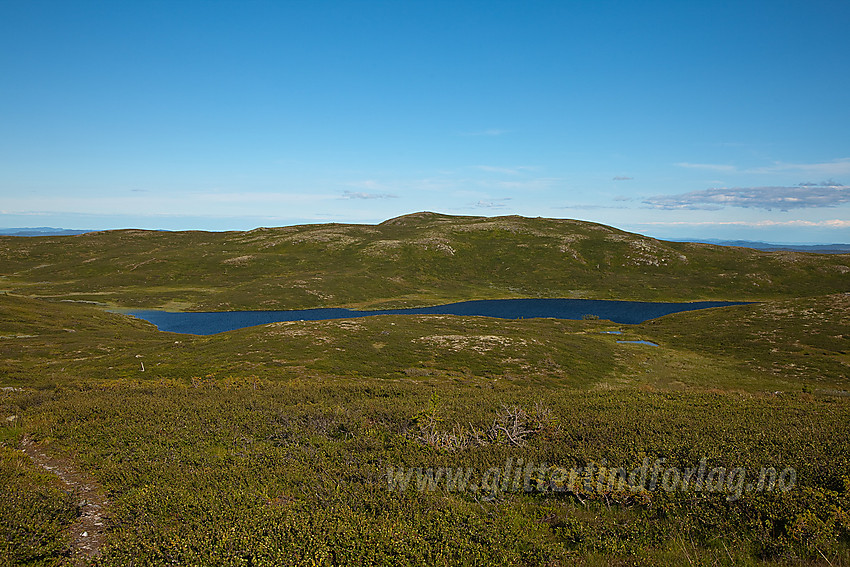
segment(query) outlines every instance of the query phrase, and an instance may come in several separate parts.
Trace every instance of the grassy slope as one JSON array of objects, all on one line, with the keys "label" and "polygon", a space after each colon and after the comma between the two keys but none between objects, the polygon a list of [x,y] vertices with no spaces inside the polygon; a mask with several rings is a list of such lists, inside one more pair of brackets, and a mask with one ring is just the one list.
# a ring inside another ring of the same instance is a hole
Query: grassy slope
[{"label": "grassy slope", "polygon": [[[209,336],[162,333],[143,321],[87,306],[0,295],[0,375],[5,384],[23,386],[64,384],[90,380],[125,378],[186,382],[212,377],[262,378],[276,380],[329,378],[400,379],[431,383],[487,383],[497,380],[518,384],[577,389],[603,389],[645,387],[674,390],[715,388],[735,391],[799,390],[804,386],[817,389],[847,389],[850,295],[839,295],[778,301],[676,314],[635,326],[613,324],[607,321],[518,320],[510,321],[481,317],[423,316],[381,316],[347,320],[282,322]],[[660,347],[616,343],[621,340],[650,339]],[[602,332],[621,329],[620,336]]]},{"label": "grassy slope", "polygon": [[[82,306],[0,295],[0,370],[4,383],[26,387],[0,393],[2,413],[20,416],[15,427],[0,426],[9,447],[24,431],[55,451],[71,455],[109,491],[113,504],[103,565],[211,564],[360,563],[616,564],[622,558],[651,565],[756,563],[760,558],[783,562],[828,557],[833,565],[848,564],[846,507],[850,504],[850,399],[823,392],[846,388],[846,363],[799,367],[794,373],[773,373],[772,350],[805,343],[835,358],[846,345],[847,300],[841,295],[685,313],[631,328],[601,321],[501,320],[448,317],[374,317],[360,320],[274,324],[202,338],[158,332],[148,323]],[[386,491],[387,467],[470,466],[478,475],[510,458],[569,467],[598,463],[634,468],[646,457],[667,459],[667,464],[690,468],[705,456],[711,466],[796,468],[799,485],[788,494],[754,493],[729,501],[724,493],[654,492],[646,499],[592,490],[570,496],[505,493]],[[552,412],[522,448],[502,442],[463,445],[473,428],[486,429],[508,406]],[[39,535],[30,516],[19,518],[20,529],[37,532],[30,545],[49,550],[44,565],[60,560],[58,527]],[[662,346],[622,345],[600,331],[619,328],[626,338],[656,339]],[[52,501],[31,510],[61,524],[66,510]],[[23,487],[0,474],[4,487],[37,499],[41,484]],[[436,418],[435,430],[422,429],[423,411]],[[757,332],[768,325],[778,330],[772,336]]]},{"label": "grassy slope", "polygon": [[[0,485],[3,489],[3,503],[0,507],[0,565],[53,565],[64,553],[68,542],[67,529],[78,513],[73,497],[62,490],[63,486],[54,476],[36,467],[24,453],[5,446],[0,441]],[[0,393],[0,408],[7,405],[4,395]],[[0,432],[7,435],[12,428],[4,427]]]},{"label": "grassy slope", "polygon": [[647,300],[760,299],[822,295],[848,289],[849,256],[760,251],[703,244],[665,242],[588,222],[550,219],[462,217],[419,213],[372,225],[310,225],[223,233],[120,230],[69,237],[0,238],[0,287],[24,295],[98,302],[125,307],[160,307],[195,310],[278,309],[336,306],[371,307],[426,305],[468,299],[524,297],[574,297]]},{"label": "grassy slope", "polygon": [[[119,232],[67,239],[14,239],[4,251],[5,286],[26,294],[118,304],[262,308],[340,304],[377,305],[399,295],[408,304],[486,297],[578,295],[654,299],[771,299],[761,304],[676,314],[633,327],[603,321],[503,320],[438,316],[384,316],[342,321],[280,323],[204,337],[160,333],[147,323],[85,305],[0,294],[0,385],[22,388],[0,391],[0,490],[18,491],[25,506],[1,505],[42,565],[61,562],[62,528],[70,519],[66,502],[12,450],[23,433],[74,459],[108,489],[113,505],[102,565],[217,564],[562,564],[797,564],[801,561],[850,566],[850,445],[848,381],[850,302],[843,273],[846,257],[772,253],[654,241],[586,223],[521,219],[477,219],[418,215],[371,227],[318,226],[224,234]],[[521,493],[387,492],[387,466],[468,466],[480,473],[511,458],[570,467],[602,462],[631,469],[646,457],[665,458],[670,466],[692,467],[704,456],[712,466],[796,468],[799,485],[787,494],[754,493],[729,501],[724,493],[654,492],[647,498],[593,490],[546,496]],[[527,445],[470,442],[474,430],[485,430],[516,405],[537,416]],[[616,344],[622,339],[651,339],[661,346]]]},{"label": "grassy slope", "polygon": [[774,301],[757,304],[692,312],[687,315],[675,314],[646,322],[637,327],[665,345],[699,352],[707,356],[734,358],[741,367],[789,384],[810,381],[821,387],[838,384],[845,389],[850,375],[850,294],[843,293],[819,297]]}]

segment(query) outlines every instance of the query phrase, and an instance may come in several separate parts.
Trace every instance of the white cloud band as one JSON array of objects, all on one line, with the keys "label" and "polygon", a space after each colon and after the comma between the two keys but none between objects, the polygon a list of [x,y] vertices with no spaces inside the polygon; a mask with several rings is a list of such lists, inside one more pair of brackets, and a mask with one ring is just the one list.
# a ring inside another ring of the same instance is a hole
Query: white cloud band
[{"label": "white cloud band", "polygon": [[714,188],[675,195],[662,195],[645,199],[644,203],[653,208],[670,210],[677,209],[692,209],[715,210],[728,206],[746,208],[777,209],[786,211],[792,209],[834,207],[850,202],[850,186],[835,184],[822,184],[816,185],[805,184],[789,187]]}]

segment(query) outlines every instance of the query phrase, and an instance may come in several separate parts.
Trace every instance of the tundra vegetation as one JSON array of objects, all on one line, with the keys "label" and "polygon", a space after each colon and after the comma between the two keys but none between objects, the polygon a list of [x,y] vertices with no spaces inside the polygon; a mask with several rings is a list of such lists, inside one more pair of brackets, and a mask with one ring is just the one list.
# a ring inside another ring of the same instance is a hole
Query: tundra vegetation
[{"label": "tundra vegetation", "polygon": [[[320,225],[226,233],[115,231],[74,237],[0,238],[0,419],[0,563],[30,565],[90,564],[95,565],[467,564],[588,565],[850,565],[850,299],[849,256],[770,252],[654,240],[592,223],[511,217],[492,219],[416,214],[372,226]],[[674,314],[638,325],[617,325],[605,320],[516,320],[426,315],[277,323],[204,337],[159,332],[150,324],[102,308],[165,307],[197,310],[415,306],[474,298],[569,297],[654,300],[753,300],[759,303]],[[632,469],[662,460],[667,469],[743,470],[754,484],[763,469],[795,470],[789,490],[682,489],[637,491],[607,483],[563,482],[546,490],[505,489],[483,482],[486,471],[522,461],[557,470]],[[104,494],[103,545],[89,556],[80,553],[78,526],[88,503],[22,449],[33,446],[77,471]],[[471,471],[475,486],[432,481],[437,471]],[[424,472],[400,488],[398,471]],[[648,340],[660,345],[626,344],[617,340]]]}]

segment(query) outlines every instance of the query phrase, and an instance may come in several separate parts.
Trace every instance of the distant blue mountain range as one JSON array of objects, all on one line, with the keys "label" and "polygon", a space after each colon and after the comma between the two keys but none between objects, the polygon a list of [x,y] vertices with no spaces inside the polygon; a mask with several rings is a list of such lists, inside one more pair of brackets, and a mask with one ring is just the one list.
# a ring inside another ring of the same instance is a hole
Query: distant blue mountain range
[{"label": "distant blue mountain range", "polygon": [[758,241],[736,240],[704,239],[670,239],[671,241],[682,242],[694,242],[728,246],[744,247],[767,251],[790,251],[809,252],[827,254],[841,254],[850,253],[850,244],[843,244],[839,243],[829,244],[805,245],[767,243]]},{"label": "distant blue mountain range", "polygon": [[0,229],[0,235],[11,236],[51,236],[74,235],[85,234],[83,233],[94,232],[94,230],[77,230],[47,227],[33,227],[31,228],[10,228]]}]

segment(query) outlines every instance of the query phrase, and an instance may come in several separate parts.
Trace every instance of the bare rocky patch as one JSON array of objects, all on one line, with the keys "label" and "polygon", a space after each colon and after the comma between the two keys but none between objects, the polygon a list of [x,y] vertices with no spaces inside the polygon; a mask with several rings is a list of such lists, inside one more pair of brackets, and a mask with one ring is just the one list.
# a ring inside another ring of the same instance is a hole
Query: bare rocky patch
[{"label": "bare rocky patch", "polygon": [[235,257],[222,260],[222,264],[239,266],[248,264],[254,259],[255,255],[245,255],[241,256]]},{"label": "bare rocky patch", "polygon": [[527,344],[527,340],[494,335],[432,335],[414,339],[415,342],[424,342],[439,348],[456,351],[465,350],[471,350],[480,353],[486,352],[498,347],[512,346],[517,345],[523,346]]},{"label": "bare rocky patch", "polygon": [[398,251],[403,245],[402,241],[398,240],[378,240],[366,246],[360,253],[364,255],[374,257],[389,257],[394,259],[399,257]]},{"label": "bare rocky patch", "polygon": [[629,246],[630,250],[627,254],[627,264],[642,266],[667,266],[674,262],[681,263],[688,263],[688,259],[685,255],[667,248],[657,241],[653,239],[637,237],[633,235],[621,234],[609,234],[605,239],[614,242],[624,242]]}]

